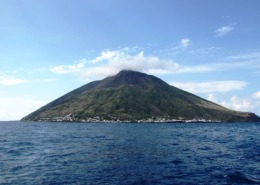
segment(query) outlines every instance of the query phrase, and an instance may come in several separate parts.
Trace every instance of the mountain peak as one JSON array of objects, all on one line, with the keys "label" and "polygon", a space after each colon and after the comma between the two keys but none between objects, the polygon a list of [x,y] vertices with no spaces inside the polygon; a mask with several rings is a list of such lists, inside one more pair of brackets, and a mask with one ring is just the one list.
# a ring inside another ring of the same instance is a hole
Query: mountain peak
[{"label": "mountain peak", "polygon": [[124,79],[136,77],[143,77],[147,75],[147,74],[131,70],[123,70],[121,71],[114,76],[116,78],[122,78]]},{"label": "mountain peak", "polygon": [[116,74],[116,76],[125,75],[134,75],[147,76],[147,75],[150,76],[147,74],[142,72],[131,70],[122,70]]},{"label": "mountain peak", "polygon": [[255,122],[260,121],[260,118],[254,114],[233,111],[177,88],[171,86],[162,80],[154,76],[139,72],[130,70],[123,70],[114,76],[108,77],[102,80],[89,83],[57,99],[27,116],[22,120],[45,121],[87,121],[96,120],[114,121],[112,120],[128,121],[157,120],[193,120],[226,121],[236,121],[240,122],[247,121]]},{"label": "mountain peak", "polygon": [[168,86],[169,85],[160,79],[154,76],[150,75],[144,73],[131,70],[122,70],[114,76],[108,77],[101,81],[100,82],[97,86],[97,88],[108,88],[123,85],[130,85],[139,86],[144,88],[153,85],[151,86],[156,86],[162,88],[166,86]]},{"label": "mountain peak", "polygon": [[116,76],[115,74],[113,81],[117,83],[123,83],[135,85],[144,83],[148,81],[149,77],[150,76],[144,73],[139,72],[130,70],[124,70],[120,71]]}]

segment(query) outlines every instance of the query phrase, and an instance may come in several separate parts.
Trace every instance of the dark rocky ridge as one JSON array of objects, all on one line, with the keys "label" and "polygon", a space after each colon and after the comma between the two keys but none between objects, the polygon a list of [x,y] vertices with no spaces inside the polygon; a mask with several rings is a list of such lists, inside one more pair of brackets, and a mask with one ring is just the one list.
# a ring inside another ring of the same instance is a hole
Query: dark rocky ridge
[{"label": "dark rocky ridge", "polygon": [[22,121],[109,121],[130,121],[134,122],[139,121],[147,121],[151,122],[156,121],[185,121],[189,120],[198,121],[244,122],[260,122],[260,117],[252,113],[234,111],[221,106],[175,87],[171,86],[157,77],[143,73],[123,70],[114,76],[108,77],[102,80],[89,83],[55,100],[43,107],[23,118]]}]

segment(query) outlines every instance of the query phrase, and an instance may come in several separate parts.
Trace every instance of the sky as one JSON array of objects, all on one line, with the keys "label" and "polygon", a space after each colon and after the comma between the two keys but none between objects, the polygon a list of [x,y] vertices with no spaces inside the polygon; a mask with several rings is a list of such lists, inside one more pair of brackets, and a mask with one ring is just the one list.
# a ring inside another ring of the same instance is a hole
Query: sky
[{"label": "sky", "polygon": [[28,0],[0,0],[0,120],[18,120],[35,110],[63,95],[89,82],[114,75],[123,69],[144,72],[158,77],[172,85],[229,108],[240,111],[249,111],[260,115],[260,35],[260,0],[254,0],[152,0],[94,0],[46,0],[42,1]]}]

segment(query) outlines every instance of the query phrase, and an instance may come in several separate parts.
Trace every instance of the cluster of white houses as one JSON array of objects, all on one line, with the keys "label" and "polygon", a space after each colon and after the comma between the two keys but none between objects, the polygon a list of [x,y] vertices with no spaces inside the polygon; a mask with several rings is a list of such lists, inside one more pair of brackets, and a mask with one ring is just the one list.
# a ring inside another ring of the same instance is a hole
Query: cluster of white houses
[{"label": "cluster of white houses", "polygon": [[37,118],[36,121],[53,122],[78,122],[97,123],[127,123],[131,122],[138,123],[194,123],[192,122],[197,123],[199,122],[204,123],[218,122],[222,122],[218,120],[209,120],[202,118],[196,118],[188,120],[185,119],[180,117],[179,119],[173,119],[166,117],[154,117],[143,119],[125,120],[121,120],[121,119],[116,117],[110,116],[110,119],[106,119],[102,117],[98,116],[91,117],[83,119],[77,119],[71,114],[67,114],[69,115],[58,117],[46,118],[40,117],[42,118]]}]

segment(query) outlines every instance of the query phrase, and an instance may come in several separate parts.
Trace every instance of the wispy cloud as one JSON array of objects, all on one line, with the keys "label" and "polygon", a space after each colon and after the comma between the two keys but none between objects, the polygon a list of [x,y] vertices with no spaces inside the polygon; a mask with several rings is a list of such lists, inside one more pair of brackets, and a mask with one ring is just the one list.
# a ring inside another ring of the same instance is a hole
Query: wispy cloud
[{"label": "wispy cloud", "polygon": [[258,99],[260,100],[260,91],[257,92],[252,95],[253,98]]},{"label": "wispy cloud", "polygon": [[247,83],[243,81],[210,81],[206,82],[177,82],[171,83],[171,85],[187,91],[193,93],[214,93],[218,92],[219,93],[223,93],[235,90],[242,90],[245,86],[246,88]]},{"label": "wispy cloud", "polygon": [[[117,51],[107,51],[107,54],[103,52],[101,55],[97,57],[94,61],[98,61],[103,64],[101,65],[95,66],[89,65],[80,73],[80,74],[84,76],[85,77],[98,76],[103,76],[112,75],[116,73],[121,70],[126,69],[146,72],[147,73],[162,74],[160,73],[176,72],[180,70],[180,65],[175,62],[171,60],[163,60],[158,57],[154,56],[145,56],[143,51],[133,54],[133,55],[128,53],[124,51],[119,51],[115,50]],[[110,56],[108,57],[102,57],[104,56]],[[102,60],[99,59],[102,58]]]},{"label": "wispy cloud", "polygon": [[184,47],[185,48],[189,46],[191,42],[191,40],[187,38],[185,38],[180,41],[180,46]]},{"label": "wispy cloud", "polygon": [[28,83],[28,80],[21,79],[13,76],[9,76],[1,74],[0,75],[0,85],[15,85],[24,83]]},{"label": "wispy cloud", "polygon": [[115,56],[120,54],[119,51],[108,51],[110,50],[102,52],[100,56],[99,56],[93,60],[92,60],[88,63],[97,63],[102,61],[111,59],[111,58],[115,57]]},{"label": "wispy cloud", "polygon": [[[156,75],[163,74],[186,73],[190,73],[203,72],[213,70],[208,66],[201,65],[189,66],[183,66],[171,59],[163,59],[157,56],[146,56],[144,52],[140,51],[137,53],[130,53],[123,51],[114,50],[110,50],[108,55],[104,52],[98,57],[91,61],[99,61],[100,65],[95,65],[91,62],[89,63],[85,63],[85,68],[81,70],[78,74],[85,78],[93,77],[98,76],[103,77],[107,76],[112,75],[124,69],[140,71],[147,73]],[[110,56],[108,57],[102,57],[104,56]],[[100,58],[104,58],[101,61]]]},{"label": "wispy cloud", "polygon": [[[258,65],[259,69],[260,67],[259,61],[260,57],[260,52],[237,54],[239,55],[229,56],[224,58],[220,61],[216,61],[211,63],[188,65],[183,65],[177,62],[172,59],[168,59],[162,58],[158,56],[152,55],[146,55],[144,51],[135,49],[131,51],[131,48],[124,49],[112,50],[106,50],[101,52],[96,58],[92,59],[82,59],[70,65],[63,65],[53,66],[48,69],[50,71],[57,74],[75,74],[80,77],[87,80],[87,81],[116,74],[118,71],[126,69],[140,71],[147,73],[156,75],[165,74],[188,73],[195,73],[233,70],[242,68],[246,68],[251,69],[253,65],[256,70]],[[213,47],[205,48],[198,52],[209,52],[217,49]]]},{"label": "wispy cloud", "polygon": [[246,52],[235,55],[229,56],[224,59],[226,64],[225,65],[230,67],[234,66],[236,68],[238,67],[246,69],[251,69],[253,74],[259,72],[260,68],[260,52],[258,51],[252,51],[250,52]]},{"label": "wispy cloud", "polygon": [[191,44],[191,40],[188,38],[184,38],[180,40],[177,45],[169,49],[164,49],[159,52],[169,55],[174,55],[187,51],[187,49]]},{"label": "wispy cloud", "polygon": [[233,25],[229,25],[221,27],[216,30],[215,29],[216,36],[221,37],[228,35],[229,33],[235,29],[235,26]]},{"label": "wispy cloud", "polygon": [[197,48],[189,51],[190,54],[200,57],[204,57],[213,56],[216,51],[220,50],[221,49],[213,46],[210,47],[204,48]]},{"label": "wispy cloud", "polygon": [[54,82],[58,81],[58,79],[54,79],[51,78],[47,79],[38,79],[34,80],[34,82],[38,82],[47,83]]},{"label": "wispy cloud", "polygon": [[123,49],[124,50],[108,50],[101,52],[101,54],[95,58],[91,60],[83,59],[76,63],[72,65],[65,65],[53,66],[48,70],[54,73],[61,74],[75,73],[85,78],[92,77],[98,77],[96,76],[102,77],[115,74],[121,70],[126,69],[140,71],[148,73],[157,74],[181,73],[190,72],[198,72],[205,71],[209,70],[208,67],[202,66],[182,66],[176,62],[170,59],[162,59],[157,56],[146,56],[143,51],[135,52]]},{"label": "wispy cloud", "polygon": [[71,65],[64,65],[52,66],[49,70],[54,73],[63,74],[73,73],[78,72],[83,69],[85,64],[84,63],[86,62],[81,62]]},{"label": "wispy cloud", "polygon": [[250,61],[253,60],[259,60],[260,58],[260,52],[256,51],[251,51],[249,52],[242,53],[235,55],[229,56],[225,59],[230,60],[237,60],[235,61],[242,60]]}]

